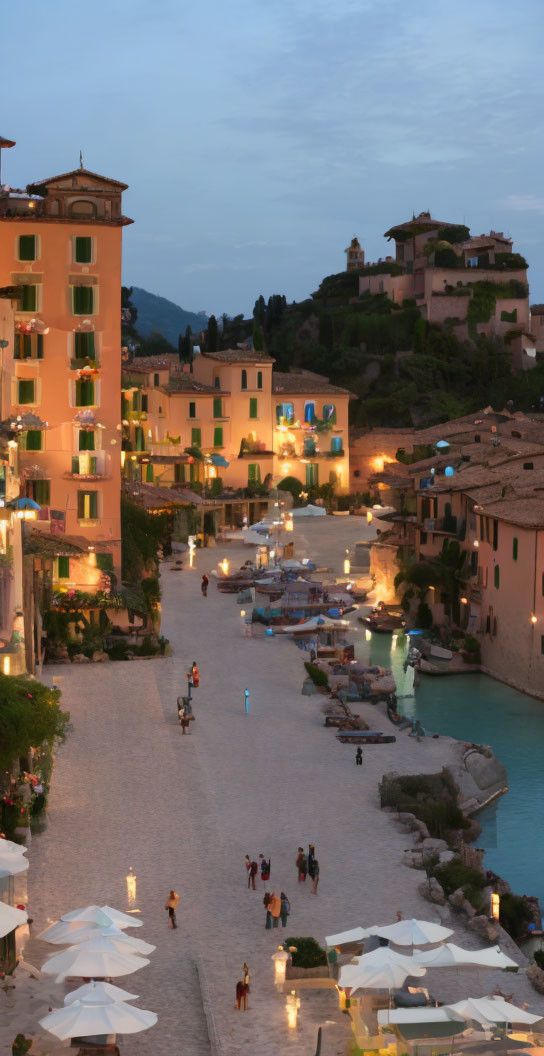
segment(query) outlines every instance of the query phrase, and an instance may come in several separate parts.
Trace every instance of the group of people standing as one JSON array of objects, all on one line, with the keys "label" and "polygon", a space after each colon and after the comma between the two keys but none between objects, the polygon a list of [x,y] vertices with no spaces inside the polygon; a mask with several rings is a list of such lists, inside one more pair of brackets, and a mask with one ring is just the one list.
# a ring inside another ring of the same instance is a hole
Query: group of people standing
[{"label": "group of people standing", "polygon": [[305,883],[308,875],[313,882],[311,893],[316,895],[319,882],[320,871],[319,863],[315,855],[315,846],[309,843],[308,852],[306,855],[302,846],[298,848],[296,860],[296,865],[299,883]]},{"label": "group of people standing", "polygon": [[266,912],[265,928],[268,930],[273,927],[278,928],[280,918],[282,926],[286,928],[287,920],[291,910],[289,899],[283,890],[279,895],[275,890],[273,893],[266,892],[263,898],[263,902]]},{"label": "group of people standing", "polygon": [[269,880],[271,868],[271,859],[266,857],[261,853],[259,856],[259,863],[246,854],[245,859],[245,864],[247,875],[247,887],[256,890],[256,880],[259,874],[259,867],[262,882],[265,883]]}]

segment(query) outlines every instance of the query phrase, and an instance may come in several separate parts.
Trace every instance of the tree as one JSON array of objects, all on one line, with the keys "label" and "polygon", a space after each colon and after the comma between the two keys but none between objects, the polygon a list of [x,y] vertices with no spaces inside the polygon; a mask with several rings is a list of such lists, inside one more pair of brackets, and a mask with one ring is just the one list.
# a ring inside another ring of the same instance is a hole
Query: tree
[{"label": "tree", "polygon": [[264,326],[266,314],[266,303],[262,294],[261,294],[255,302],[253,313],[253,317],[256,323],[262,327]]},{"label": "tree", "polygon": [[264,351],[265,347],[263,331],[256,321],[253,329],[253,342],[254,350],[260,352]]},{"label": "tree", "polygon": [[212,314],[208,320],[207,335],[207,352],[212,354],[218,351],[218,329],[216,317]]},{"label": "tree", "polygon": [[181,353],[181,360],[186,363],[191,363],[193,358],[193,344],[191,328],[188,324],[186,328],[185,334],[182,340]]},{"label": "tree", "polygon": [[0,675],[0,764],[3,769],[10,769],[15,760],[28,754],[30,748],[45,744],[52,744],[56,738],[61,738],[65,735],[69,720],[69,713],[61,711],[59,704],[60,690],[52,690],[41,683],[24,675],[16,676]]}]

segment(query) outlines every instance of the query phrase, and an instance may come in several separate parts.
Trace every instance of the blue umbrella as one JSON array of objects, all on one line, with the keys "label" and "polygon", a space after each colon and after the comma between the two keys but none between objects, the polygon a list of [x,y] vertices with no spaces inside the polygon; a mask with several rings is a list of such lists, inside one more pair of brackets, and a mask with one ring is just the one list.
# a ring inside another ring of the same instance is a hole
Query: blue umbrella
[{"label": "blue umbrella", "polygon": [[450,444],[446,441],[444,440],[440,440],[435,445],[437,449],[445,449],[449,448]]},{"label": "blue umbrella", "polygon": [[30,510],[39,511],[42,507],[29,497],[20,497],[5,504],[10,508],[18,510]]},{"label": "blue umbrella", "polygon": [[229,462],[220,454],[211,454],[211,462],[214,466],[227,468],[229,466]]}]

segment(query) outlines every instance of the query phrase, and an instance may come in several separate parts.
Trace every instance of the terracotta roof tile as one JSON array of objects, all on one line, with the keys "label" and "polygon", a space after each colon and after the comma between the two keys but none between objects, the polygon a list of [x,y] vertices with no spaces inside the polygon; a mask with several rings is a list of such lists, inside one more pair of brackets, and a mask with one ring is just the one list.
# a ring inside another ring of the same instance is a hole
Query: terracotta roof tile
[{"label": "terracotta roof tile", "polygon": [[202,352],[201,354],[206,358],[212,359],[220,362],[235,363],[273,364],[275,360],[264,353],[252,350],[244,349],[227,349],[211,353]]},{"label": "terracotta roof tile", "polygon": [[272,376],[272,391],[276,394],[333,394],[350,396],[352,395],[348,390],[332,384],[327,379],[309,372],[274,372]]}]

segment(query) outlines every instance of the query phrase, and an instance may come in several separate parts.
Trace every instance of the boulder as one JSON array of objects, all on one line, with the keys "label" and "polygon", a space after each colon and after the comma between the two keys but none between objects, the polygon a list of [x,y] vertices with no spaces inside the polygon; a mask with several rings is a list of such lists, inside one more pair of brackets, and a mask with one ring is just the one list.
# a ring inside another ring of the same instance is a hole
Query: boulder
[{"label": "boulder", "polygon": [[544,993],[544,970],[541,969],[535,964],[528,966],[526,973],[526,977],[534,988],[540,993]]},{"label": "boulder", "polygon": [[499,939],[499,930],[494,922],[484,915],[475,915],[469,922],[470,926],[479,937],[491,943],[497,943]]},{"label": "boulder", "polygon": [[109,655],[105,652],[98,651],[93,654],[92,663],[105,662],[110,660]]},{"label": "boulder", "polygon": [[444,905],[446,904],[446,897],[443,889],[438,881],[435,877],[431,877],[419,885],[418,886],[418,891],[422,897],[435,904]]},{"label": "boulder", "polygon": [[406,849],[402,856],[402,863],[411,868],[420,869],[424,868],[424,864],[422,856],[416,849]]},{"label": "boulder", "polygon": [[455,856],[455,852],[450,850],[446,850],[439,853],[439,861],[440,865],[444,865],[449,863]]},{"label": "boulder", "polygon": [[426,824],[418,819],[415,819],[414,831],[416,831],[419,835],[419,839],[423,840],[423,841],[429,838],[429,832]]},{"label": "boulder", "polygon": [[462,888],[458,888],[458,889],[448,896],[448,901],[453,908],[460,910],[463,908],[463,904],[465,900],[465,896],[464,892]]},{"label": "boulder", "polygon": [[448,849],[448,845],[446,841],[442,839],[428,837],[423,839],[422,849],[426,851],[432,851],[435,853],[439,853]]},{"label": "boulder", "polygon": [[413,813],[404,812],[400,812],[397,816],[397,820],[404,825],[410,829],[414,829],[416,821],[418,820]]},{"label": "boulder", "polygon": [[86,663],[91,663],[90,658],[81,653],[73,655],[72,662],[79,664]]}]

